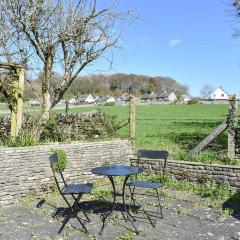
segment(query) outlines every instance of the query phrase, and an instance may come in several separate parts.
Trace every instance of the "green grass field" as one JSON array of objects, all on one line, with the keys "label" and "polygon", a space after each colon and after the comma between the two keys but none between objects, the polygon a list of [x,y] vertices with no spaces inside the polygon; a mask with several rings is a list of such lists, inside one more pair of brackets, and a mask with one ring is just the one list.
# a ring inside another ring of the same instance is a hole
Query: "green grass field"
[{"label": "green grass field", "polygon": [[[220,163],[218,162],[231,163],[226,159],[227,145],[227,134],[226,132],[222,134],[205,150],[200,154],[196,156],[191,156],[186,153],[210,133],[214,128],[220,124],[227,115],[228,105],[206,105],[198,104],[196,105],[139,105],[136,109],[136,148],[155,149],[165,149],[169,151],[172,159],[185,160],[191,160],[212,163]],[[129,112],[128,106],[109,106],[107,107],[80,107],[70,108],[70,112],[87,112],[97,110],[102,111],[110,115],[116,116],[116,122],[120,122],[120,121],[128,118]],[[128,125],[118,131],[118,136],[125,138],[129,137]],[[64,109],[57,110],[63,113]],[[26,110],[30,110],[28,106]]]},{"label": "green grass field", "polygon": [[[172,159],[185,160],[191,160],[212,163],[220,163],[218,162],[230,163],[226,160],[227,144],[227,134],[224,133],[205,150],[200,154],[193,157],[186,153],[205,137],[217,126],[221,123],[226,116],[228,109],[228,105],[138,105],[136,111],[136,145],[137,149],[143,148],[148,149],[165,149],[169,151]],[[129,107],[115,106],[114,107],[84,108],[83,107],[71,109],[71,112],[88,111],[92,111],[98,109],[108,114],[117,116],[117,122],[128,118]],[[128,126],[127,126],[119,130],[118,134],[122,137],[129,137]]]}]

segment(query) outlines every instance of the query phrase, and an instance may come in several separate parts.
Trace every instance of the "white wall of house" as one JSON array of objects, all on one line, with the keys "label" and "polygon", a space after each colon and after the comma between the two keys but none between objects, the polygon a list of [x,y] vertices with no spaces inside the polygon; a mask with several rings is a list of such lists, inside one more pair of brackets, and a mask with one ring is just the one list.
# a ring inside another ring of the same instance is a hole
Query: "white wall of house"
[{"label": "white wall of house", "polygon": [[115,98],[111,96],[106,100],[106,103],[112,102],[116,102]]},{"label": "white wall of house", "polygon": [[182,101],[185,102],[187,102],[191,100],[191,98],[187,95],[183,95],[182,97]]},{"label": "white wall of house", "polygon": [[70,99],[69,102],[70,104],[74,104],[77,103],[77,100],[74,98]]},{"label": "white wall of house", "polygon": [[85,102],[90,103],[96,102],[95,101],[95,100],[93,96],[92,95],[88,95],[85,100]]},{"label": "white wall of house", "polygon": [[229,95],[220,87],[214,91],[211,95],[211,99],[214,100],[227,100],[229,99]]},{"label": "white wall of house", "polygon": [[173,102],[177,100],[177,98],[174,92],[171,92],[168,96],[169,101]]}]

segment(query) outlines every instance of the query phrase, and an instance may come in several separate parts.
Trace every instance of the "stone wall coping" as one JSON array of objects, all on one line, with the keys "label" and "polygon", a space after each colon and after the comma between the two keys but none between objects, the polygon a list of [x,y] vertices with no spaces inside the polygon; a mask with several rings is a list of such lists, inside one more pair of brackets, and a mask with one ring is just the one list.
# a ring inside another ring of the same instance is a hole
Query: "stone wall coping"
[{"label": "stone wall coping", "polygon": [[[213,164],[208,164],[200,162],[184,161],[169,159],[167,162],[169,163],[173,162],[171,163],[189,165],[197,166],[201,166],[218,167],[225,168],[240,169],[240,166],[230,165]],[[159,161],[162,159],[156,159],[140,158],[143,160],[155,161]],[[133,157],[133,158],[130,159],[132,160],[137,160],[137,157]]]},{"label": "stone wall coping", "polygon": [[33,146],[19,147],[5,147],[0,146],[0,151],[26,151],[32,149],[30,150],[39,149],[45,149],[51,147],[55,148],[60,147],[65,147],[78,146],[79,144],[90,145],[94,143],[95,144],[109,143],[113,142],[112,143],[120,141],[122,142],[124,141],[128,142],[133,141],[129,139],[125,139],[117,138],[118,139],[114,139],[99,141],[75,141],[68,143],[62,143],[58,142],[46,144]]}]

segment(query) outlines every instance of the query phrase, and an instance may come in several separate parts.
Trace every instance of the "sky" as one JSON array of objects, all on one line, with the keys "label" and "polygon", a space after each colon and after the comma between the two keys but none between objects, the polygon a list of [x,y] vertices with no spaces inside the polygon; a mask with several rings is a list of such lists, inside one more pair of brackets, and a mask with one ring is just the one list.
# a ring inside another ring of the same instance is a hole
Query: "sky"
[{"label": "sky", "polygon": [[87,74],[96,73],[99,69],[103,73],[108,74],[120,72],[130,74],[130,73],[147,75],[152,76],[168,76],[189,87],[190,96],[199,96],[202,87],[207,84],[215,88],[222,86],[228,93],[240,95],[240,39],[232,37],[234,32],[233,28],[236,22],[230,11],[232,0],[203,0],[199,1],[185,0],[120,0],[119,9],[124,10],[134,10],[139,18],[138,20],[134,21],[122,35],[119,44],[122,48],[113,50],[114,63],[110,71],[109,66],[102,60],[98,61],[83,73]]}]

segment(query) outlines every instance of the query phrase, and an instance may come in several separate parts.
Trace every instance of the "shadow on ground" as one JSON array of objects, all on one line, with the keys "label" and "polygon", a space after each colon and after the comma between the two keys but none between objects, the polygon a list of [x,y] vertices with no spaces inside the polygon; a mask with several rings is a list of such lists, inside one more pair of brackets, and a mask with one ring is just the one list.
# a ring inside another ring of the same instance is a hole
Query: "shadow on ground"
[{"label": "shadow on ground", "polygon": [[231,216],[236,217],[234,218],[240,219],[240,190],[238,190],[233,196],[223,203],[223,210],[230,209],[231,213]]}]

